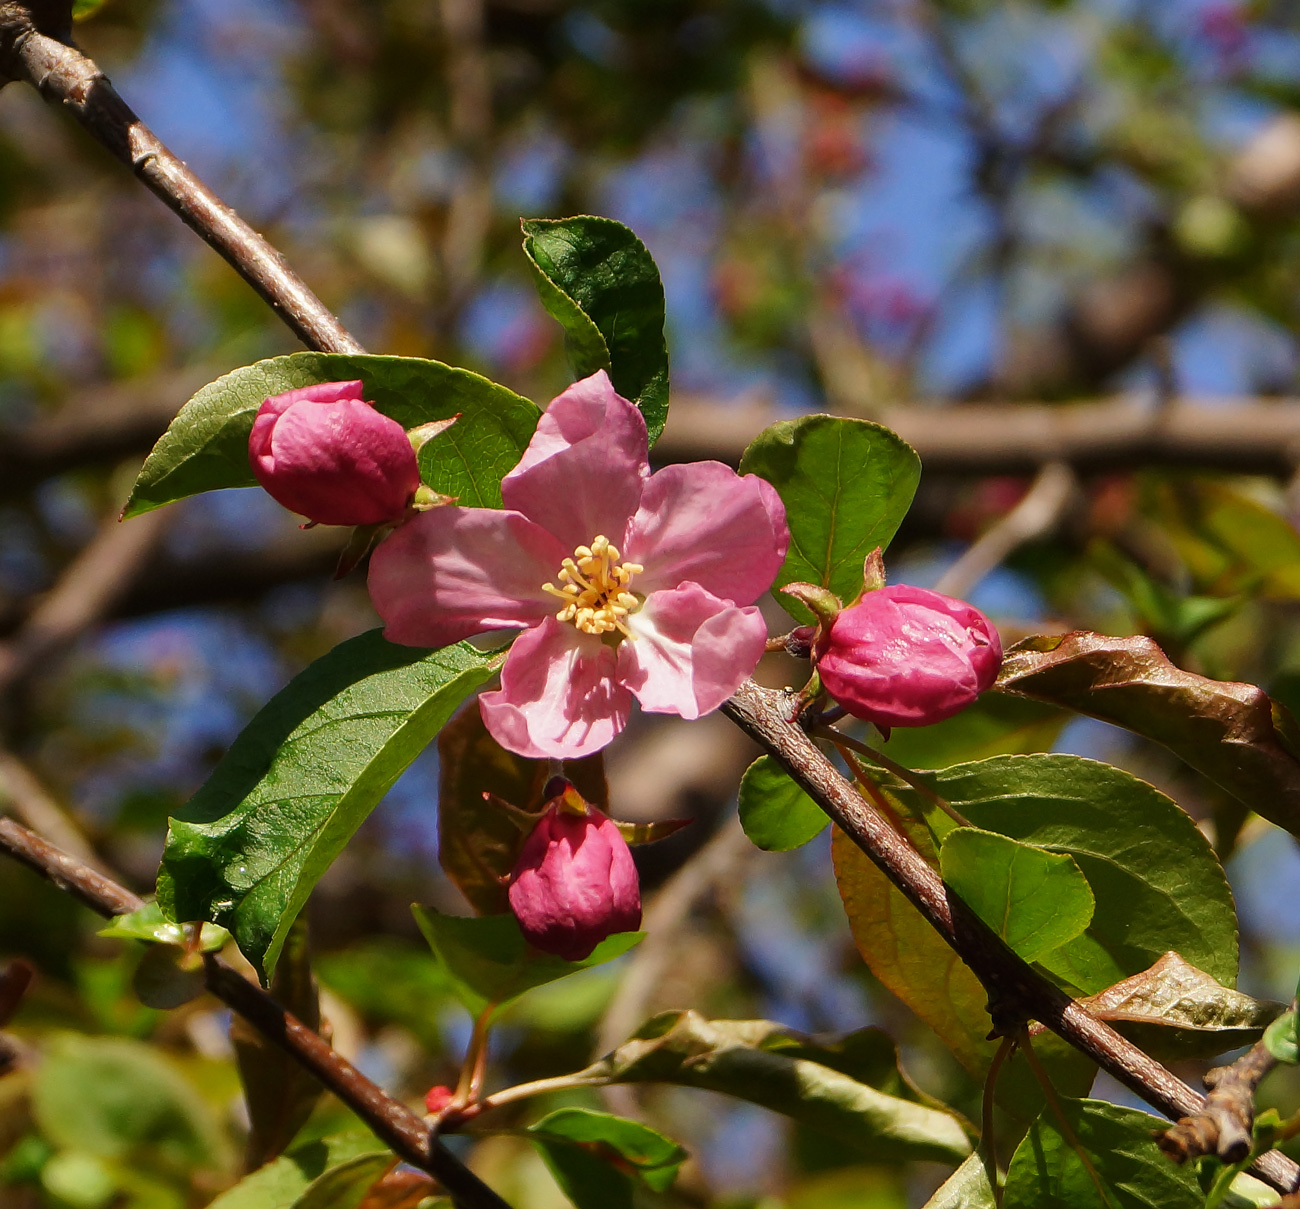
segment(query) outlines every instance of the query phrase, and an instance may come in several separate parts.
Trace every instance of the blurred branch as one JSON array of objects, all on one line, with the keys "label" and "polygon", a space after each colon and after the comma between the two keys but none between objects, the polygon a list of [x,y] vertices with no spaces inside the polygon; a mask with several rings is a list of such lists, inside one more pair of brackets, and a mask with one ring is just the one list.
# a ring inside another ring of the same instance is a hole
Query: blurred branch
[{"label": "blurred branch", "polygon": [[[425,1123],[401,1103],[386,1094],[337,1053],[322,1038],[215,955],[205,957],[207,989],[272,1042],[285,1051],[357,1114],[402,1160],[436,1177],[462,1209],[509,1209],[509,1205],[475,1176],[433,1136]],[[12,821],[0,818],[0,850],[46,877],[102,916],[111,917],[138,909],[144,903],[138,896]]]},{"label": "blurred branch", "polygon": [[[722,708],[740,728],[762,745],[916,908],[978,978],[989,994],[989,1008],[997,1034],[1010,1035],[1032,1019],[1041,1022],[1162,1113],[1174,1119],[1204,1112],[1206,1100],[1018,957],[956,895],[952,896],[936,871],[842,776],[791,717],[793,697],[787,692],[760,688],[750,680]],[[1276,1150],[1260,1156],[1251,1171],[1282,1193],[1300,1186],[1300,1167]]]},{"label": "blurred branch", "polygon": [[234,267],[309,348],[331,352],[361,352],[361,346],[288,266],[283,257],[180,161],[122,100],[98,66],[69,43],[68,5],[48,2],[36,4],[7,0],[0,5],[0,72],[10,80],[27,80],[47,99],[61,104],[114,156],[129,167],[144,184]]},{"label": "blurred branch", "polygon": [[1042,469],[1025,496],[1004,516],[980,536],[940,578],[933,586],[936,591],[963,598],[1022,544],[1048,535],[1059,523],[1078,486],[1077,478],[1068,466],[1060,462],[1050,462]]},{"label": "blurred branch", "polygon": [[23,762],[9,752],[0,751],[0,810],[6,809],[33,831],[49,837],[58,847],[87,864],[97,865],[98,861],[86,837],[64,809],[55,801]]},{"label": "blurred branch", "polygon": [[[1118,399],[1064,404],[911,404],[882,408],[876,417],[915,447],[928,474],[997,474],[1036,473],[1045,463],[1061,462],[1080,472],[1108,472],[1145,465],[1169,465],[1290,477],[1300,456],[1300,402],[1254,398],[1211,400],[1186,398],[1157,409],[1140,400]],[[675,399],[666,431],[654,451],[656,461],[669,462],[714,458],[736,464],[749,441],[765,426],[792,415],[761,399],[729,405],[698,398]]]},{"label": "blurred branch", "polygon": [[111,610],[153,551],[168,521],[167,514],[157,510],[127,524],[120,524],[114,516],[104,521],[98,532],[65,571],[12,638],[0,646],[0,696],[51,655],[65,647]]}]

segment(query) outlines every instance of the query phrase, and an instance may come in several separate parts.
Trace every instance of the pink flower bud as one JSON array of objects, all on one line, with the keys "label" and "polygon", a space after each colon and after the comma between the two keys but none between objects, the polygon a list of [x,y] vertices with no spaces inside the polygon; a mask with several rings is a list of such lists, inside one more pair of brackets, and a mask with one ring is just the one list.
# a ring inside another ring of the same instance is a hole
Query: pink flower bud
[{"label": "pink flower bud", "polygon": [[425,1105],[428,1113],[434,1115],[441,1114],[451,1103],[454,1097],[452,1089],[444,1085],[435,1085],[429,1089],[425,1097]]},{"label": "pink flower bud", "polygon": [[614,933],[633,930],[640,925],[641,911],[638,876],[628,845],[613,822],[592,806],[580,812],[572,804],[581,801],[571,789],[547,809],[527,840],[512,873],[508,894],[510,905],[527,940],[538,949],[572,962],[588,957],[599,942]]},{"label": "pink flower bud", "polygon": [[265,490],[282,505],[316,522],[337,525],[372,525],[400,520],[420,483],[416,454],[401,424],[377,411],[361,397],[361,381],[316,384],[267,398],[260,408],[250,435],[249,456],[254,475]]},{"label": "pink flower bud", "polygon": [[923,588],[899,585],[867,592],[860,601],[839,613],[816,645],[817,668],[823,688],[851,714],[882,727],[931,725],[958,713],[994,682],[1002,661],[1002,646],[997,630],[981,612],[969,604]]}]

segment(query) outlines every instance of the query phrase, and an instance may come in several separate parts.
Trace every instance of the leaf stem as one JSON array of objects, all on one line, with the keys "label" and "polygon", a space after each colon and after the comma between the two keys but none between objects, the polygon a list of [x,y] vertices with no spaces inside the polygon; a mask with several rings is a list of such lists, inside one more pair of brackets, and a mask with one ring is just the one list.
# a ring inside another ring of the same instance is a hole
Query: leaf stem
[{"label": "leaf stem", "polygon": [[1001,1209],[1003,1193],[999,1183],[999,1176],[994,1128],[994,1097],[997,1078],[1004,1063],[1010,1056],[1016,1044],[1015,1037],[1003,1037],[992,1060],[984,1082],[981,1107],[981,1128],[980,1149],[983,1154],[985,1168],[996,1206]]}]

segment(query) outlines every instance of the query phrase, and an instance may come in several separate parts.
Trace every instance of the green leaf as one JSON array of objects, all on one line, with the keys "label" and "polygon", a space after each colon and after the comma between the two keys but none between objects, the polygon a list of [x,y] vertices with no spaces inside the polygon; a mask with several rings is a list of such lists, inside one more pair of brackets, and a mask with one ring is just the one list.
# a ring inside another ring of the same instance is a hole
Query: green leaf
[{"label": "green leaf", "polygon": [[535,1139],[579,1146],[594,1154],[609,1153],[631,1166],[637,1176],[652,1190],[663,1193],[671,1186],[688,1153],[682,1146],[643,1124],[607,1113],[574,1107],[557,1109],[527,1129]]},{"label": "green leaf", "polygon": [[[816,415],[775,423],[758,435],[742,456],[740,473],[756,473],[771,483],[783,499],[792,542],[774,587],[794,582],[811,582],[830,589],[847,603],[863,589],[863,563],[876,547],[886,548],[909,509],[919,480],[921,462],[913,449],[890,429],[864,420]],[[784,594],[777,594],[778,601],[802,623],[813,620],[807,609]]]},{"label": "green leaf", "polygon": [[961,1120],[950,1111],[885,1092],[817,1061],[788,1052],[778,1038],[791,1034],[767,1021],[709,1021],[693,1011],[665,1013],[650,1020],[631,1039],[586,1070],[594,1082],[665,1082],[723,1093],[781,1113],[842,1143],[862,1158],[893,1163],[913,1158],[955,1163],[970,1153],[970,1141]]},{"label": "green leaf", "polygon": [[473,506],[501,507],[500,479],[519,461],[541,414],[533,403],[475,373],[423,359],[372,355],[300,353],[266,360],[237,369],[204,387],[185,404],[146,460],[124,510],[124,519],[208,490],[256,485],[248,460],[248,439],[258,407],[269,396],[321,382],[361,379],[366,397],[382,412],[408,428],[460,414],[449,430],[424,445],[419,454],[421,478],[428,487]]},{"label": "green leaf", "polygon": [[523,220],[524,245],[544,307],[565,328],[567,348],[578,378],[606,369],[616,390],[637,404],[645,416],[651,447],[663,430],[669,405],[668,356],[664,338],[665,300],[658,270],[647,249],[631,230],[614,220],[589,215],[556,220]]},{"label": "green leaf", "polygon": [[103,7],[107,0],[73,0],[72,9],[72,16],[74,21],[81,21],[89,19]]},{"label": "green leaf", "polygon": [[923,1209],[998,1209],[982,1155],[972,1153],[926,1203]]},{"label": "green leaf", "polygon": [[1111,637],[1085,632],[1029,638],[1008,649],[996,687],[1002,691],[1066,707],[1127,729],[1164,745],[1238,801],[1294,834],[1300,834],[1300,762],[1288,747],[1287,728],[1295,725],[1288,712],[1253,684],[1219,682],[1178,669],[1152,640],[1144,637]]},{"label": "green leaf", "polygon": [[[993,1026],[987,1010],[987,991],[925,919],[839,828],[833,830],[832,855],[837,883],[856,946],[876,977],[931,1028],[975,1079],[983,1079],[999,1043],[988,1038]],[[1041,1087],[1019,1050],[1003,1067],[997,1082],[998,1104],[1026,1127],[1044,1104]],[[1096,1069],[1085,1057],[1049,1033],[1035,1041],[1035,1050],[1057,1089],[1067,1094],[1086,1094]],[[910,841],[932,865],[939,862],[934,839],[923,823],[915,820],[902,821]]]},{"label": "green leaf", "polygon": [[787,851],[800,847],[820,834],[829,823],[828,817],[770,756],[761,756],[744,772],[739,789],[739,818],[746,835],[758,848],[769,851]]},{"label": "green leaf", "polygon": [[158,897],[165,913],[175,921],[208,920],[228,928],[264,981],[273,970],[288,929],[320,877],[407,765],[426,747],[458,706],[495,673],[504,656],[479,652],[464,642],[435,652],[387,643],[377,629],[345,642],[302,672],[254,717],[180,816],[172,820],[158,883]]},{"label": "green leaf", "polygon": [[1055,1116],[1049,1112],[1039,1117],[1015,1152],[1009,1164],[1002,1209],[1203,1209],[1205,1198],[1192,1167],[1175,1165],[1159,1151],[1152,1134],[1169,1124],[1147,1114],[1101,1101],[1062,1098],[1061,1109],[1071,1132],[1085,1152],[1106,1194],[1105,1200]]},{"label": "green leaf", "polygon": [[1210,1057],[1257,1041],[1284,1008],[1280,1003],[1259,1000],[1227,987],[1183,959],[1177,952],[1165,953],[1152,967],[1081,1001],[1093,1015],[1106,1020],[1146,1052],[1162,1061]]},{"label": "green leaf", "polygon": [[[1072,856],[1091,886],[1097,907],[1085,933],[1038,960],[1084,994],[1095,994],[1125,978],[1144,971],[1171,949],[1225,986],[1234,986],[1237,972],[1237,934],[1234,904],[1223,871],[1207,840],[1186,813],[1156,788],[1120,769],[1073,755],[1038,754],[997,757],[922,775],[924,781],[976,827]],[[900,803],[904,812],[926,817],[940,839],[955,827],[951,820],[910,787],[884,777],[886,792]]]},{"label": "green leaf", "polygon": [[[166,919],[160,905],[155,901],[150,901],[135,911],[115,917],[110,924],[97,932],[98,936],[125,939],[136,939],[179,947],[188,948],[188,941],[183,927]],[[199,951],[204,952],[218,952],[231,939],[229,931],[215,924],[205,923],[201,927]]]},{"label": "green leaf", "polygon": [[582,1147],[538,1137],[533,1142],[559,1188],[577,1209],[634,1209],[633,1184],[629,1177],[605,1160]]},{"label": "green leaf", "polygon": [[412,906],[419,927],[450,980],[453,991],[474,1017],[490,1006],[501,1006],[528,990],[572,973],[611,961],[638,944],[645,934],[638,932],[619,933],[608,937],[584,960],[572,963],[529,947],[513,915],[507,914],[479,917],[463,917],[444,914],[429,906]]},{"label": "green leaf", "polygon": [[1050,751],[1069,717],[1066,711],[1035,701],[1003,694],[985,693],[973,704],[946,721],[923,727],[895,727],[882,749],[891,759],[909,768],[937,769],[1003,754],[1026,754]]},{"label": "green leaf", "polygon": [[1271,1023],[1263,1034],[1263,1041],[1269,1052],[1278,1061],[1293,1065],[1300,1063],[1300,1045],[1297,1041],[1296,1012],[1287,1011]]},{"label": "green leaf", "polygon": [[147,1163],[162,1171],[184,1176],[195,1170],[220,1171],[229,1165],[229,1151],[209,1107],[176,1068],[157,1048],[125,1037],[57,1036],[45,1046],[32,1089],[33,1113],[44,1137],[55,1146],[108,1160]]},{"label": "green leaf", "polygon": [[[306,1122],[325,1088],[293,1059],[240,1016],[233,1016],[229,1029],[249,1119],[249,1130],[245,1152],[245,1168],[252,1171],[284,1152]],[[321,1032],[321,1012],[318,990],[311,966],[306,917],[297,918],[290,929],[270,987],[273,998],[311,1030]]]},{"label": "green leaf", "polygon": [[944,880],[1019,956],[1032,963],[1082,934],[1093,917],[1095,902],[1090,885],[1074,859],[1067,854],[1053,852],[972,827],[959,827],[944,838],[940,852],[940,866]]},{"label": "green leaf", "polygon": [[[437,740],[440,772],[438,807],[438,859],[444,871],[479,914],[496,914],[508,911],[506,881],[531,830],[530,820],[539,816],[545,803],[542,794],[551,774],[549,760],[523,758],[502,748],[488,732],[476,704],[472,703],[441,730]],[[609,799],[601,752],[583,759],[562,762],[562,772],[588,801],[607,812]]]},{"label": "green leaf", "polygon": [[319,1175],[292,1204],[292,1209],[358,1209],[370,1189],[397,1161],[394,1155],[386,1151],[372,1154],[362,1154],[346,1160]]},{"label": "green leaf", "polygon": [[321,1139],[299,1146],[253,1172],[211,1202],[207,1209],[284,1209],[295,1204],[314,1182],[330,1170],[359,1158],[385,1157],[391,1163],[392,1155],[381,1149],[373,1134],[357,1132]]}]

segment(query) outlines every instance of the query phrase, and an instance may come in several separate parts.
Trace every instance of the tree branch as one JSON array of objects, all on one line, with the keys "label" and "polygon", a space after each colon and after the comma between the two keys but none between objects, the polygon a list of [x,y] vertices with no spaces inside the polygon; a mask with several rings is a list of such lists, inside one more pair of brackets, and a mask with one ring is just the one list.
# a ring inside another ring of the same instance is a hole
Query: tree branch
[{"label": "tree branch", "polygon": [[[213,954],[204,958],[208,990],[289,1055],[354,1111],[401,1159],[437,1178],[461,1209],[509,1209],[509,1205],[463,1165],[431,1133],[427,1125],[401,1103],[386,1094],[337,1053],[322,1038]],[[136,910],[144,904],[140,897],[8,819],[0,819],[0,850],[44,876],[100,915],[111,917]]]},{"label": "tree branch", "polygon": [[0,71],[9,79],[31,82],[45,98],[64,106],[110,153],[133,170],[136,176],[188,225],[232,265],[309,348],[331,352],[362,352],[362,347],[287,264],[281,254],[246,223],[161,142],[120,97],[97,65],[64,39],[70,34],[59,22],[51,23],[40,10],[59,6],[11,2],[0,5]]},{"label": "tree branch", "polygon": [[[737,725],[765,748],[920,912],[979,979],[989,994],[989,1009],[997,1032],[1006,1036],[1032,1019],[1041,1022],[1158,1110],[1174,1119],[1203,1112],[1205,1099],[1016,956],[957,896],[950,893],[938,874],[843,777],[798,725],[790,720],[792,699],[787,692],[760,688],[750,680],[722,708]],[[1251,1170],[1282,1193],[1300,1186],[1300,1167],[1276,1151],[1261,1156]]]}]

